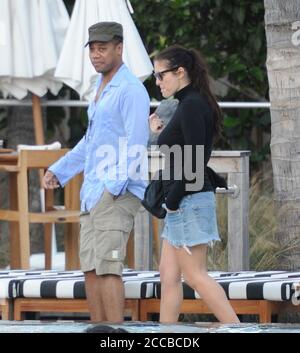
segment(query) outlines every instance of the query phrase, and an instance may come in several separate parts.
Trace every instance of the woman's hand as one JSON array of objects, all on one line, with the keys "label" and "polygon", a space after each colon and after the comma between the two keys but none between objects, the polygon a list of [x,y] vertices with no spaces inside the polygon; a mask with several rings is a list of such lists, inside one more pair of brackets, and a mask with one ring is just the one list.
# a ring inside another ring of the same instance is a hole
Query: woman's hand
[{"label": "woman's hand", "polygon": [[162,120],[154,113],[149,116],[149,122],[150,128],[153,133],[160,133],[162,130],[164,126],[164,124]]},{"label": "woman's hand", "polygon": [[166,211],[169,213],[176,213],[180,210],[179,209],[175,210],[171,210],[167,208],[166,207]]},{"label": "woman's hand", "polygon": [[167,208],[165,203],[161,205],[163,206],[162,207],[169,213],[175,213],[179,211],[179,207],[177,210],[171,210]]}]

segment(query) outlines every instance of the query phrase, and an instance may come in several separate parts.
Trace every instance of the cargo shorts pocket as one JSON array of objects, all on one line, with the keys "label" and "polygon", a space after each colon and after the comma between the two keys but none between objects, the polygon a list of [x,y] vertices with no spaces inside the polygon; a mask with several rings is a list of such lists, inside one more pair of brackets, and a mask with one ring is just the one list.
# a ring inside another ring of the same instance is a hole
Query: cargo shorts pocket
[{"label": "cargo shorts pocket", "polygon": [[133,227],[134,217],[131,207],[127,204],[126,199],[122,200],[109,200],[110,195],[106,195],[107,199],[106,207],[96,207],[91,214],[93,227],[95,232],[95,238],[96,256],[99,260],[103,260],[115,262],[121,262],[124,260],[126,253],[126,248],[129,234]]},{"label": "cargo shorts pocket", "polygon": [[96,237],[95,239],[96,253],[99,258],[110,261],[123,261],[125,257],[126,253],[126,247],[129,235],[130,232],[133,226],[133,218],[124,217],[120,214],[118,210],[110,210],[107,215],[100,214],[102,215],[96,214],[93,220],[93,224],[95,231]]},{"label": "cargo shorts pocket", "polygon": [[103,260],[117,262],[122,262],[125,258],[126,254],[126,250],[129,233],[118,230],[111,230],[102,232],[101,237],[103,239],[97,239],[97,249],[96,253],[99,260]]}]

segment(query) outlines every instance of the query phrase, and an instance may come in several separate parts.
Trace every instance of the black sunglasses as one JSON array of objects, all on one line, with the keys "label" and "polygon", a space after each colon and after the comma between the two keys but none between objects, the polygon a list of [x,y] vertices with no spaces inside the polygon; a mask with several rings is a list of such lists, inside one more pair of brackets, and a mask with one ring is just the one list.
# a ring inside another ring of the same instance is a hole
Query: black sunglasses
[{"label": "black sunglasses", "polygon": [[159,79],[157,80],[162,81],[164,77],[164,74],[168,72],[176,71],[179,67],[172,67],[174,68],[167,69],[163,71],[159,72],[154,72],[153,75],[155,78],[155,79]]}]

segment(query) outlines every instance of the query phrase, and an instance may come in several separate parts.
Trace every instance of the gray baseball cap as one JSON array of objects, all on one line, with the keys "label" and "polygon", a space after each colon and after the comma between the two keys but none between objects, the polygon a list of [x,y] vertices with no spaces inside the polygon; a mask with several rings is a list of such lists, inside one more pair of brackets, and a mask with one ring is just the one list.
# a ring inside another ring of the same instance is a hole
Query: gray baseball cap
[{"label": "gray baseball cap", "polygon": [[89,36],[88,41],[85,45],[86,46],[92,42],[98,41],[101,42],[107,42],[111,40],[116,36],[122,38],[123,38],[123,29],[122,25],[116,22],[99,22],[89,27],[88,32],[89,32]]}]

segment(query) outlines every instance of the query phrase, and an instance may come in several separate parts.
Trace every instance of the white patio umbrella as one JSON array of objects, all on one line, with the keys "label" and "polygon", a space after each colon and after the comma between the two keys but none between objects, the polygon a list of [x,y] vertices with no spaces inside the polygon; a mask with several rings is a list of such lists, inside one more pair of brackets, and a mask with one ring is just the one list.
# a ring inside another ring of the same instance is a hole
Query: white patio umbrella
[{"label": "white patio umbrella", "polygon": [[[55,96],[63,84],[56,78],[54,78],[54,73],[67,29],[70,21],[66,8],[62,0],[0,0],[0,90],[5,98],[8,96],[12,96],[18,99],[22,99],[27,96],[28,92],[32,92],[33,114],[36,144],[44,145],[44,138],[42,120],[42,113],[40,99],[49,89]],[[53,250],[54,255],[56,255],[56,245],[53,228],[52,238]],[[44,190],[41,188],[41,198],[42,208],[44,208]]]},{"label": "white patio umbrella", "polygon": [[89,99],[92,92],[97,75],[89,60],[88,49],[83,47],[88,39],[88,27],[95,23],[103,21],[114,21],[122,24],[124,33],[124,44],[123,59],[125,63],[134,74],[142,80],[146,79],[151,73],[153,69],[151,62],[135,25],[130,15],[129,8],[132,12],[131,2],[124,0],[76,0],[71,18],[71,22],[66,37],[56,70],[55,76],[79,93],[81,99]]},{"label": "white patio umbrella", "polygon": [[49,89],[53,94],[57,94],[62,85],[54,76],[54,72],[63,42],[69,23],[69,16],[62,0],[0,0],[0,89],[4,97],[12,96],[18,99],[22,99],[30,92],[32,93],[33,109],[33,114],[35,129],[36,143],[43,144],[44,140],[42,125],[42,117],[39,97],[43,96]]}]

